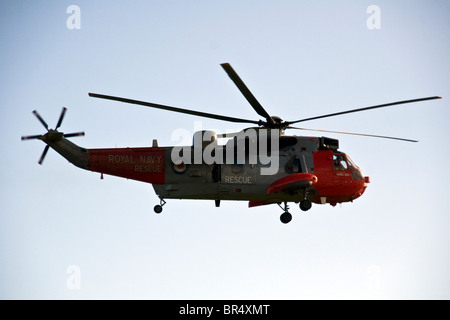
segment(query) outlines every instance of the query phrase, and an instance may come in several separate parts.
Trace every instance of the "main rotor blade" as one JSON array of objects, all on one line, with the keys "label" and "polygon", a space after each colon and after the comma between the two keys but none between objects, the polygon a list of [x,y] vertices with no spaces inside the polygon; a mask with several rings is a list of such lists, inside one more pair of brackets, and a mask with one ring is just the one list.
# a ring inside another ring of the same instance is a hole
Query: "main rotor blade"
[{"label": "main rotor blade", "polygon": [[66,138],[80,136],[84,136],[85,134],[85,132],[79,132],[75,133],[71,133],[62,135]]},{"label": "main rotor blade", "polygon": [[118,97],[111,96],[93,93],[89,93],[89,96],[92,97],[122,102],[150,107],[176,112],[188,114],[203,117],[210,118],[218,120],[233,122],[242,123],[248,123],[259,124],[259,121],[250,120],[219,115],[203,112],[180,108],[163,105],[147,102]]},{"label": "main rotor blade", "polygon": [[288,124],[298,123],[301,122],[319,119],[322,118],[336,116],[351,113],[368,110],[385,107],[402,104],[410,103],[429,100],[437,99],[441,99],[441,97],[439,96],[432,96],[434,97],[429,97],[416,99],[400,101],[396,102],[378,105],[367,107],[355,109],[350,110],[341,112],[334,113],[303,119],[298,120],[294,121],[287,121]]},{"label": "main rotor blade", "polygon": [[65,114],[67,110],[65,107],[63,107],[60,117],[55,128],[56,131],[60,126],[61,125],[64,118]]},{"label": "main rotor blade", "polygon": [[34,110],[32,113],[34,114],[44,127],[48,130],[48,126],[46,122],[44,120],[39,114],[37,111],[38,110]]},{"label": "main rotor blade", "polygon": [[333,131],[328,130],[312,129],[302,128],[289,126],[288,129],[297,129],[301,130],[314,131],[332,133],[345,134],[350,135],[354,135],[370,137],[381,138],[397,140],[409,142],[419,142],[416,140],[407,139],[394,137],[375,135],[370,134],[354,133],[349,132]]},{"label": "main rotor blade", "polygon": [[258,114],[262,116],[270,123],[274,124],[276,122],[272,118],[257,100],[245,84],[234,70],[229,63],[223,63],[221,65],[228,75],[238,88],[250,104]]},{"label": "main rotor blade", "polygon": [[45,157],[49,149],[49,145],[46,145],[44,150],[38,162],[41,165],[42,164]]},{"label": "main rotor blade", "polygon": [[245,132],[246,131],[242,130],[238,132],[222,133],[217,133],[217,138],[229,138],[237,136],[243,134],[245,134]]}]

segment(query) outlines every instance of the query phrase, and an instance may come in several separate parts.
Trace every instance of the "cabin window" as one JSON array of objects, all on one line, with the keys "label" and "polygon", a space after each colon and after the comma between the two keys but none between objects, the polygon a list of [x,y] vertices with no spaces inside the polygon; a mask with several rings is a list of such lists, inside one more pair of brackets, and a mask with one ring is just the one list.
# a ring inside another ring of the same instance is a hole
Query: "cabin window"
[{"label": "cabin window", "polygon": [[303,172],[301,164],[300,159],[298,159],[296,155],[293,155],[287,162],[285,166],[285,172],[289,174],[295,173],[299,173]]},{"label": "cabin window", "polygon": [[301,168],[300,161],[299,159],[295,159],[293,162],[293,172],[295,173],[299,173],[301,172]]}]

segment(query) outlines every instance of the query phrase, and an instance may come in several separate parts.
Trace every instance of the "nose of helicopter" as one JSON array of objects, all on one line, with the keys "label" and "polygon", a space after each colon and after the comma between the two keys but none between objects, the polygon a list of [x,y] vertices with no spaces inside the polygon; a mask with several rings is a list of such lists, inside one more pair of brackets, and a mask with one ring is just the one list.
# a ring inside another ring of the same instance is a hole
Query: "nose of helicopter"
[{"label": "nose of helicopter", "polygon": [[368,183],[370,183],[370,179],[369,176],[364,176],[361,171],[360,173],[363,178],[363,180],[361,182],[360,189],[358,195],[359,198],[365,191],[367,187]]},{"label": "nose of helicopter", "polygon": [[354,183],[357,190],[355,190],[354,199],[359,198],[365,191],[367,187],[368,183],[370,183],[370,179],[368,176],[364,176],[362,172],[359,168],[356,168],[352,173]]}]

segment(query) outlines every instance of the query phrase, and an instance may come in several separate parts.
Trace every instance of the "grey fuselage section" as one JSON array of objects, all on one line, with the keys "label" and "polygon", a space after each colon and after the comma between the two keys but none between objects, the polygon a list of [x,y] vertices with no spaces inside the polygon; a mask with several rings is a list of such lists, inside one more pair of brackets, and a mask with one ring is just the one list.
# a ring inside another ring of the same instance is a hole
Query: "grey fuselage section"
[{"label": "grey fuselage section", "polygon": [[[338,140],[321,137],[281,136],[279,140],[279,149],[269,152],[270,163],[261,163],[259,158],[251,163],[251,150],[245,150],[245,161],[238,161],[235,156],[233,161],[217,161],[221,163],[194,163],[188,164],[182,163],[177,165],[170,161],[166,161],[165,168],[165,184],[153,184],[155,191],[161,198],[174,199],[205,199],[226,200],[283,201],[298,201],[303,198],[303,194],[285,195],[267,195],[266,191],[269,185],[281,178],[294,173],[314,173],[313,152],[323,149],[338,149]],[[172,147],[165,147],[165,159],[171,159]],[[264,174],[262,169],[275,165],[276,169],[271,171],[272,174]],[[223,154],[227,152],[225,144],[216,148],[222,148]],[[194,147],[187,147],[194,153]]]}]

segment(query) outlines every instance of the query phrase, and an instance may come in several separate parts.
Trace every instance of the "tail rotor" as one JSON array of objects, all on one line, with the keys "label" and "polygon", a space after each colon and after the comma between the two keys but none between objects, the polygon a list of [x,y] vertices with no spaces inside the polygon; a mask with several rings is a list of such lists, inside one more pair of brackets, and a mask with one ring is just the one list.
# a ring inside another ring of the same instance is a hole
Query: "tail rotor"
[{"label": "tail rotor", "polygon": [[38,162],[41,166],[47,153],[50,147],[48,143],[61,141],[62,137],[67,138],[79,136],[84,136],[85,134],[84,132],[80,132],[72,133],[65,134],[57,130],[61,125],[67,110],[64,106],[59,118],[55,129],[49,129],[48,125],[45,121],[36,110],[32,112],[40,122],[46,129],[47,133],[40,135],[22,136],[20,140],[31,140],[36,139],[41,140],[47,143],[40,158]]}]

